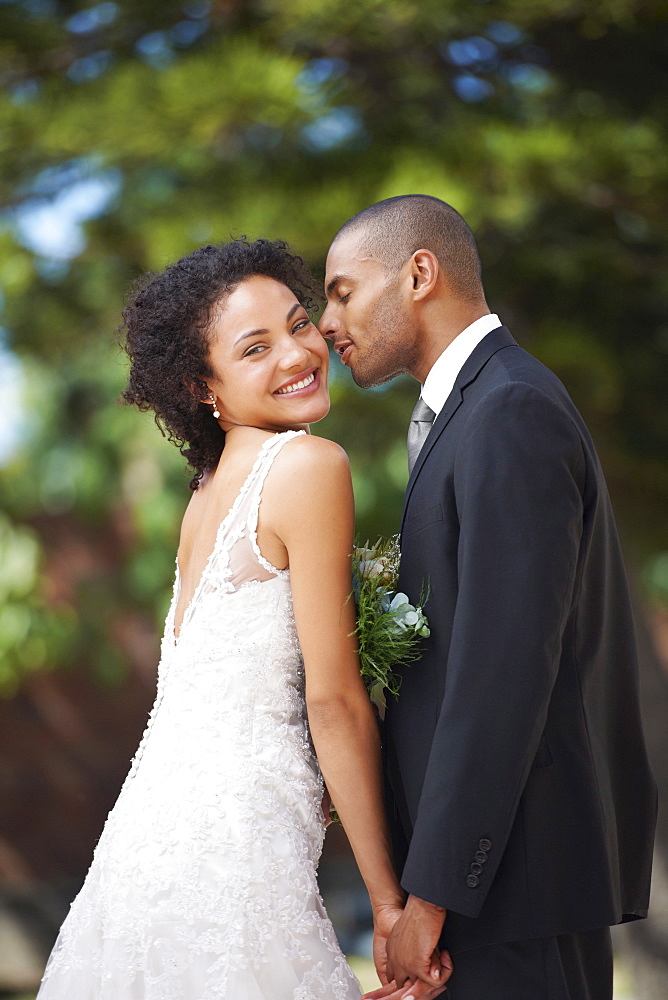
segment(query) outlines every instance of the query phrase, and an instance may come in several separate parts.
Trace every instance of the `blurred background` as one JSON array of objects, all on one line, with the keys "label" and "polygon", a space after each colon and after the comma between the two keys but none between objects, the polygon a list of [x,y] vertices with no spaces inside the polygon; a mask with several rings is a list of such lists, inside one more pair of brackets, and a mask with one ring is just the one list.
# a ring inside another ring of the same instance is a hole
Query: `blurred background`
[{"label": "blurred background", "polygon": [[[417,191],[442,197],[465,215],[480,243],[488,301],[520,342],[561,376],[592,430],[612,492],[635,600],[647,734],[655,772],[664,793],[668,782],[668,319],[666,315],[668,12],[663,0],[198,0],[123,0],[92,5],[44,0],[0,1],[0,246],[0,996],[32,997],[55,933],[88,868],[92,850],[129,765],[153,700],[159,636],[170,592],[179,521],[189,498],[186,464],[147,416],[116,404],[127,372],[116,331],[128,284],[145,269],[159,269],[198,245],[242,234],[288,239],[322,277],[328,242],[347,217],[380,198]],[[362,393],[333,358],[332,412],[317,431],[342,443],[352,458],[361,538],[396,531],[406,476],[405,431],[418,386],[408,378]],[[617,1000],[664,998],[668,964],[668,814],[664,795],[659,827],[652,918],[617,932]],[[366,977],[370,922],[366,902],[341,829],[330,830],[322,870],[323,892],[344,944]]]}]

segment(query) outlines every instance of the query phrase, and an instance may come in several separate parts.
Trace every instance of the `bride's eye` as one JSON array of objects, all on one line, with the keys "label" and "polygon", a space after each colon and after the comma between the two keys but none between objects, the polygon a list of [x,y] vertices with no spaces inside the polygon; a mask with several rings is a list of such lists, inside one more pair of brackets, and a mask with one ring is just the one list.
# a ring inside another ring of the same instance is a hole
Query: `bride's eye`
[{"label": "bride's eye", "polygon": [[248,357],[252,356],[258,352],[264,352],[266,349],[264,345],[256,345],[244,353],[243,357]]},{"label": "bride's eye", "polygon": [[304,319],[299,322],[294,326],[292,330],[293,334],[310,325],[311,323],[311,319]]}]

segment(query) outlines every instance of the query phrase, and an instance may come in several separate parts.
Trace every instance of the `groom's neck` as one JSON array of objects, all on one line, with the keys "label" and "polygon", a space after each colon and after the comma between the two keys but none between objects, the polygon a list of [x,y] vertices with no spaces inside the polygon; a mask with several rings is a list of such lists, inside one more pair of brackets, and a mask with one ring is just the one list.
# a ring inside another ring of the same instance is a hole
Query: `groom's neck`
[{"label": "groom's neck", "polygon": [[410,374],[423,384],[432,367],[443,352],[455,339],[458,335],[477,319],[491,312],[484,299],[473,302],[447,298],[440,298],[424,304],[420,320],[420,327],[416,341],[415,361]]}]

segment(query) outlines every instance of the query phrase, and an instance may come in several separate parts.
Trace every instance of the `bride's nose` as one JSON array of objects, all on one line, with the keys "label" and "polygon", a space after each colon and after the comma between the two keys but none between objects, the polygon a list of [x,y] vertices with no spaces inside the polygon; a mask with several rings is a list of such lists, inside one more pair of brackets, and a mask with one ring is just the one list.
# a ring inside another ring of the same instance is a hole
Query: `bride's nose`
[{"label": "bride's nose", "polygon": [[287,370],[297,367],[307,367],[311,361],[311,353],[305,344],[297,339],[291,339],[286,345],[286,347],[281,356],[280,366]]}]

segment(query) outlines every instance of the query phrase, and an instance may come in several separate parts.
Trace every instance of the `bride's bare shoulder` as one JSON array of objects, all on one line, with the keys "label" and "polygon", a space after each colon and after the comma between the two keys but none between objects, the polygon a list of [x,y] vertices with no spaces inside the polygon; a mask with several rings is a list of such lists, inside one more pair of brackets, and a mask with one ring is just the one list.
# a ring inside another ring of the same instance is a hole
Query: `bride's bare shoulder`
[{"label": "bride's bare shoulder", "polygon": [[316,472],[345,473],[349,475],[349,460],[346,452],[339,444],[328,439],[309,434],[305,434],[294,438],[281,452],[279,465],[277,460],[277,470],[283,476],[290,477],[307,475],[311,479]]},{"label": "bride's bare shoulder", "polygon": [[346,452],[336,442],[309,434],[293,438],[281,450],[276,460],[267,484],[267,494],[271,507],[274,500],[282,507],[287,506],[295,511],[305,505],[342,502],[347,495],[352,493],[350,465]]},{"label": "bride's bare shoulder", "polygon": [[289,441],[276,458],[272,474],[267,482],[266,501],[266,515],[279,537],[287,544],[295,530],[320,530],[322,523],[329,523],[334,513],[341,518],[353,510],[353,495],[349,459],[343,448],[335,442],[312,435],[301,435]]}]

